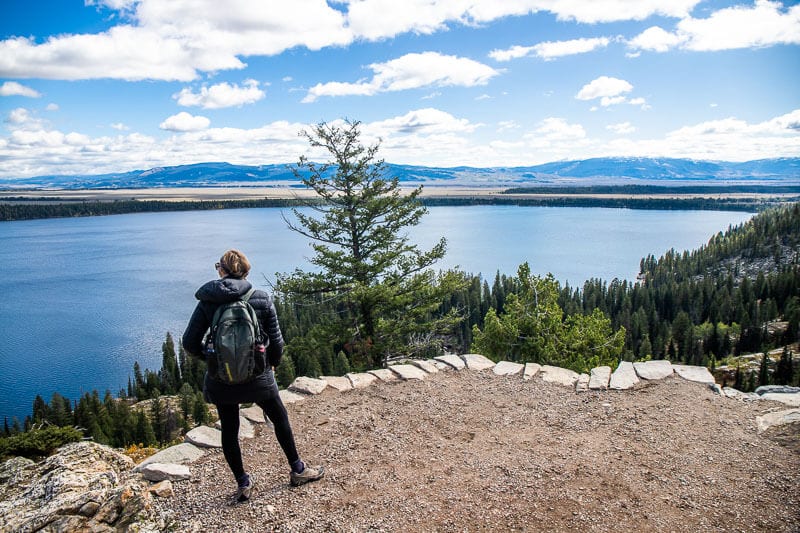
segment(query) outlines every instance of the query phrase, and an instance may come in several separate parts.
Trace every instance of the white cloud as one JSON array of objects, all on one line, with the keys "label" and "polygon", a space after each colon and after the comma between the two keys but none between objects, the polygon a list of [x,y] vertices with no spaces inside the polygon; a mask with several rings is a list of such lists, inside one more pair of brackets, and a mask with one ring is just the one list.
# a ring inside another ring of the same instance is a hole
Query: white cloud
[{"label": "white cloud", "polygon": [[30,113],[27,109],[23,108],[16,108],[11,111],[6,119],[6,122],[15,125],[20,125],[26,123],[30,118]]},{"label": "white cloud", "polygon": [[527,56],[534,50],[535,46],[526,46],[516,45],[504,50],[496,49],[491,51],[488,56],[497,61],[504,62],[514,59],[522,58]]},{"label": "white cloud", "polygon": [[365,133],[370,133],[375,137],[388,138],[396,135],[458,133],[471,133],[480,125],[471,123],[468,119],[459,119],[448,113],[434,108],[425,108],[411,111],[403,115],[380,121],[374,122],[364,126]]},{"label": "white cloud", "polygon": [[49,103],[45,108],[45,110],[53,112],[53,111],[57,111],[59,110],[59,106],[57,104],[53,103]]},{"label": "white cloud", "polygon": [[735,49],[764,47],[779,44],[800,44],[800,4],[785,9],[781,3],[767,0],[756,0],[754,6],[745,6],[739,5],[718,10],[705,19],[686,17],[679,21],[674,32],[669,32],[657,26],[653,26],[629,41],[629,46],[634,49],[664,52],[676,47],[694,51],[715,51]]},{"label": "white cloud", "polygon": [[584,38],[562,41],[547,41],[528,47],[518,46],[514,46],[506,50],[494,50],[488,55],[498,61],[507,61],[511,59],[524,57],[530,55],[534,55],[547,61],[566,56],[587,53],[608,46],[610,39],[603,37],[598,38]]},{"label": "white cloud", "polygon": [[346,46],[359,39],[380,40],[406,33],[428,34],[446,30],[453,25],[481,25],[509,16],[521,16],[538,12],[550,12],[560,20],[593,23],[645,19],[653,15],[686,18],[700,0],[594,0],[588,3],[569,0],[406,0],[337,0],[329,4],[326,0],[274,0],[263,2],[229,0],[221,10],[216,0],[89,0],[86,4],[118,12],[108,19],[125,21],[101,33],[39,36],[40,40],[17,36],[0,41],[0,77],[59,79],[70,80],[110,78],[133,81],[142,80],[192,81],[206,73],[245,68],[245,57],[272,56],[297,47],[313,50],[334,46]]},{"label": "white cloud", "polygon": [[498,122],[497,127],[497,131],[499,132],[517,129],[521,126],[515,121],[513,120],[502,121]]},{"label": "white cloud", "polygon": [[245,68],[245,63],[239,58],[247,56],[271,56],[300,45],[315,51],[326,46],[346,45],[353,41],[353,34],[347,27],[343,14],[322,0],[296,0],[281,2],[248,2],[241,0],[227,2],[223,11],[216,0],[141,0],[134,3],[119,1],[104,1],[104,5],[112,9],[132,8],[129,18],[131,23],[117,25],[102,33],[53,36],[38,44],[33,38],[14,37],[0,42],[0,77],[31,77],[68,80],[110,78],[132,81],[150,79],[173,81],[190,81],[199,77],[199,73]]},{"label": "white cloud", "polygon": [[119,122],[117,123],[113,123],[110,125],[112,129],[114,129],[118,131],[127,131],[131,129],[123,123]]},{"label": "white cloud", "polygon": [[622,122],[624,123],[611,124],[607,125],[606,129],[618,135],[624,135],[632,133],[636,131],[636,128],[629,122]]},{"label": "white cloud", "polygon": [[350,0],[347,4],[349,26],[357,36],[372,40],[385,38],[408,32],[428,34],[447,29],[449,23],[479,25],[510,16],[520,16],[542,11],[552,13],[560,20],[572,20],[583,23],[592,23],[631,20],[643,20],[653,15],[681,18],[686,17],[701,0],[594,0],[590,2],[577,2],[573,0],[452,0],[448,1],[410,0],[399,2],[392,0]]},{"label": "white cloud", "polygon": [[641,97],[636,97],[638,98],[632,98],[627,101],[628,104],[636,106],[639,106],[641,109],[646,110],[651,108],[651,106],[647,103],[645,98]]},{"label": "white cloud", "polygon": [[631,84],[625,80],[606,76],[602,76],[583,86],[575,97],[580,100],[591,100],[604,97],[611,98],[616,97],[624,93],[630,92],[633,88]]},{"label": "white cloud", "polygon": [[313,102],[321,96],[370,95],[378,93],[413,89],[430,86],[467,86],[483,85],[500,73],[486,65],[467,58],[440,54],[435,52],[407,54],[385,63],[375,63],[368,66],[374,73],[372,80],[353,83],[341,82],[331,82],[318,84],[311,88],[302,101],[306,103]]},{"label": "white cloud", "polygon": [[629,41],[628,45],[633,48],[661,52],[665,52],[681,43],[682,39],[675,34],[668,32],[660,27],[656,26],[651,26],[640,34]]},{"label": "white cloud", "polygon": [[[492,129],[434,108],[413,110],[403,115],[363,124],[364,142],[370,143],[383,138],[380,155],[390,162],[436,166],[505,166],[528,165],[558,160],[610,156],[682,157],[700,159],[740,161],[773,157],[800,157],[800,109],[755,123],[734,117],[689,125],[653,138],[614,137],[608,141],[591,137],[582,125],[559,117],[546,118],[528,132],[518,129],[515,122],[498,123],[498,129],[505,125],[502,138],[491,138]],[[19,123],[0,142],[4,157],[0,161],[0,178],[53,174],[89,174],[125,171],[138,168],[194,163],[212,160],[251,165],[294,162],[300,154],[311,152],[307,144],[297,133],[310,125],[280,121],[252,129],[230,128],[210,128],[198,131],[178,132],[159,139],[136,133],[112,136],[92,137],[80,132],[60,132],[35,119],[23,107],[14,114]],[[623,132],[631,126],[624,123],[609,125],[609,130]]]},{"label": "white cloud", "polygon": [[475,98],[476,101],[487,100],[492,99],[493,97],[489,95],[484,93],[476,97]]},{"label": "white cloud", "polygon": [[532,134],[526,134],[530,138],[544,138],[548,140],[568,140],[581,139],[586,137],[586,132],[582,125],[578,124],[570,124],[564,118],[545,118],[534,131]]},{"label": "white cloud", "polygon": [[120,10],[131,9],[138,0],[85,0],[85,4],[89,6],[93,5],[96,6],[104,6],[107,8],[114,10]]},{"label": "white cloud", "polygon": [[437,98],[443,94],[439,91],[435,91],[431,93],[420,98],[424,100]]},{"label": "white cloud", "polygon": [[283,83],[284,82],[289,82],[293,81],[293,78],[290,76],[286,76],[282,78]]},{"label": "white cloud", "polygon": [[38,98],[42,96],[38,91],[14,81],[8,81],[0,85],[0,96],[22,96],[34,98]]},{"label": "white cloud", "polygon": [[210,121],[208,118],[201,116],[194,116],[186,112],[182,112],[169,117],[160,124],[159,127],[164,130],[179,132],[185,132],[201,130],[206,128],[210,125]]},{"label": "white cloud", "polygon": [[254,103],[264,98],[265,94],[259,87],[259,81],[249,79],[244,81],[242,86],[225,82],[206,87],[202,87],[199,93],[194,93],[188,87],[173,95],[179,105],[188,107],[195,106],[207,109],[218,109]]}]

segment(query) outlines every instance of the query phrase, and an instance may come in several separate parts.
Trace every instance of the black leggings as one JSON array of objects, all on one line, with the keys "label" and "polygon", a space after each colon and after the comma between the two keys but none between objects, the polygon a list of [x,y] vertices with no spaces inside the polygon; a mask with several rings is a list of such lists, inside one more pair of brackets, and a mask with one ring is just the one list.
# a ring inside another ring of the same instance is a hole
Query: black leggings
[{"label": "black leggings", "polygon": [[[226,460],[236,479],[241,478],[245,473],[238,436],[240,423],[239,418],[239,404],[216,404],[221,426],[222,449]],[[258,406],[262,408],[266,417],[271,421],[274,426],[276,437],[290,465],[296,462],[299,458],[286,410],[278,395],[272,398],[256,402]]]}]

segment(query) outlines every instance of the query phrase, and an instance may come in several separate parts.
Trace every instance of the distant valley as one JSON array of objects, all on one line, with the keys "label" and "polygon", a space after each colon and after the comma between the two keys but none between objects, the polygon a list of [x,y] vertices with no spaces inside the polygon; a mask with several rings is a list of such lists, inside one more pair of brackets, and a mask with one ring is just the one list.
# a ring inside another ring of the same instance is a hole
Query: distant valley
[{"label": "distant valley", "polygon": [[[724,186],[800,186],[800,158],[777,158],[736,163],[728,162],[659,158],[597,158],[583,160],[554,162],[535,166],[478,168],[468,167],[439,168],[407,165],[387,164],[387,176],[396,176],[402,183],[435,186],[482,187],[583,187],[603,185]],[[51,188],[64,189],[117,189],[183,187],[244,187],[267,186],[286,187],[301,186],[292,169],[295,164],[278,164],[251,166],[210,162],[99,175],[60,175],[23,178],[3,181],[0,188],[11,189]]]}]

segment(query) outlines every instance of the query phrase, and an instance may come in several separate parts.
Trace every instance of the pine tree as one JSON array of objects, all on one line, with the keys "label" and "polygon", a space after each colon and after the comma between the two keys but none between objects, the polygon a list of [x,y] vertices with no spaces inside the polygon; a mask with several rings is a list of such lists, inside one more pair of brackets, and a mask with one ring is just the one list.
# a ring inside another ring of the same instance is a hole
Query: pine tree
[{"label": "pine tree", "polygon": [[32,419],[34,424],[39,424],[48,419],[49,410],[47,404],[40,395],[37,394],[33,403],[32,414]]},{"label": "pine tree", "polygon": [[195,393],[195,399],[192,414],[195,425],[201,425],[206,423],[209,418],[208,408],[201,390]]},{"label": "pine tree", "polygon": [[333,371],[334,366],[333,362],[333,358],[331,350],[323,350],[319,354],[318,359],[321,371],[321,375],[331,375]]},{"label": "pine tree", "polygon": [[794,373],[793,355],[791,350],[789,350],[787,346],[784,346],[781,357],[777,365],[775,375],[774,374],[776,384],[785,385],[791,385]]},{"label": "pine tree", "polygon": [[152,427],[155,436],[155,440],[159,443],[165,442],[165,432],[164,425],[165,419],[164,410],[164,406],[159,393],[153,396],[150,408],[150,415]]},{"label": "pine tree", "polygon": [[133,369],[134,371],[135,397],[140,401],[148,398],[147,397],[144,380],[139,363],[135,360]]},{"label": "pine tree", "polygon": [[748,374],[748,380],[745,388],[745,392],[752,392],[755,390],[756,386],[756,379],[755,372],[751,370]]},{"label": "pine tree", "polygon": [[112,445],[116,447],[122,447],[139,442],[135,435],[137,421],[127,401],[121,400],[117,404],[112,426],[113,427],[111,437]]},{"label": "pine tree", "polygon": [[758,386],[764,386],[770,384],[769,373],[769,355],[765,352],[762,353],[762,357],[759,370],[758,382]]},{"label": "pine tree", "polygon": [[58,393],[54,391],[49,406],[49,422],[57,426],[65,426],[72,425],[73,421],[72,411],[69,400]]},{"label": "pine tree", "polygon": [[160,372],[160,387],[164,394],[174,394],[179,388],[180,376],[173,338],[169,332],[167,332],[165,341],[162,344],[162,364]]},{"label": "pine tree", "polygon": [[[323,295],[339,302],[340,312],[319,317],[323,326],[316,329],[331,346],[345,346],[353,365],[366,368],[384,365],[389,356],[423,352],[429,348],[409,341],[415,333],[450,331],[457,322],[456,313],[434,318],[432,314],[450,294],[464,283],[463,277],[452,272],[437,277],[430,268],[445,255],[446,241],[442,238],[430,251],[424,252],[409,242],[408,229],[418,224],[427,210],[418,200],[422,187],[402,194],[397,177],[387,178],[386,164],[377,158],[378,145],[365,146],[360,143],[359,121],[340,127],[322,123],[303,133],[312,148],[325,150],[333,160],[320,166],[301,156],[295,175],[322,201],[312,206],[319,218],[295,209],[296,222],[287,221],[289,228],[312,240],[315,254],[309,261],[317,268],[312,272],[299,271],[278,277],[278,291],[296,296]],[[421,337],[435,341],[435,336]]]},{"label": "pine tree", "polygon": [[296,378],[296,373],[294,363],[292,357],[287,353],[282,356],[281,361],[276,370],[275,375],[278,385],[285,388],[289,386]]},{"label": "pine tree", "polygon": [[645,334],[640,345],[639,350],[639,358],[644,359],[651,358],[653,350],[652,351],[652,346],[650,342],[649,335]]},{"label": "pine tree", "polygon": [[316,378],[321,375],[321,367],[316,357],[312,354],[305,352],[303,352],[297,355],[296,372],[298,375]]},{"label": "pine tree", "polygon": [[743,375],[739,364],[737,364],[736,368],[733,388],[740,391],[744,391],[744,384]]},{"label": "pine tree", "polygon": [[334,375],[339,376],[343,376],[351,371],[348,360],[346,356],[343,351],[339,351],[334,361]]},{"label": "pine tree", "polygon": [[136,421],[135,440],[139,443],[145,446],[153,446],[157,444],[157,440],[151,423],[146,414],[142,411],[138,411],[135,417]]}]

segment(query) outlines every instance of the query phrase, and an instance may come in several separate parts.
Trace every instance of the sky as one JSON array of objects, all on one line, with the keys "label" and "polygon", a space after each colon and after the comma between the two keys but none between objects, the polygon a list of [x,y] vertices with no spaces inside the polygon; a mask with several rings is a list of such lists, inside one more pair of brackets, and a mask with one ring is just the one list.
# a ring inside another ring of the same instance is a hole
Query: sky
[{"label": "sky", "polygon": [[320,122],[359,121],[364,144],[380,143],[379,156],[391,163],[445,167],[523,166],[596,157],[666,157],[734,161],[800,156],[800,2],[751,0],[259,0],[0,0],[0,180],[43,175],[102,174],[210,161],[252,165],[296,162],[301,155],[324,160],[299,133]]}]

